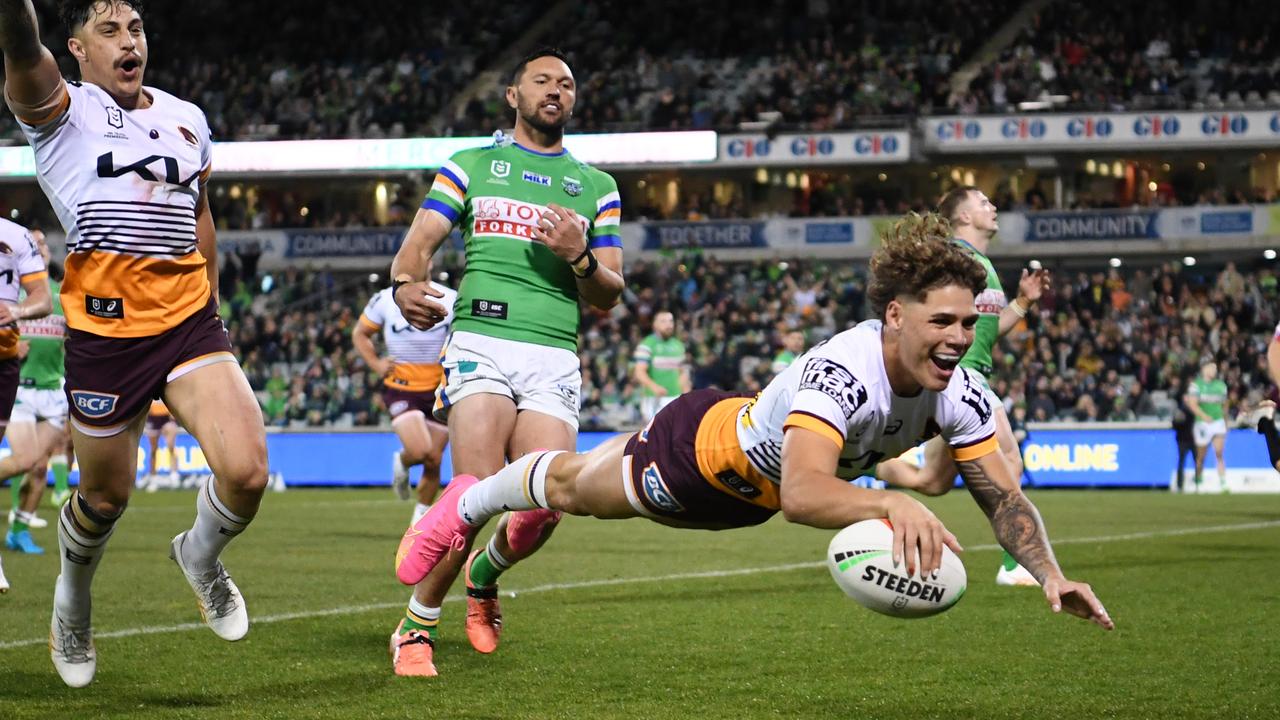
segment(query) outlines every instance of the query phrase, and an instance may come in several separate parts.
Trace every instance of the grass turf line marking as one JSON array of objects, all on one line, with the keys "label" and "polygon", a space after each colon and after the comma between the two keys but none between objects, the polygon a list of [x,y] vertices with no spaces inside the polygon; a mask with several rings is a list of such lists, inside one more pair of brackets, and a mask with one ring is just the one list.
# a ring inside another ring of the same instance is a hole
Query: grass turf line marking
[{"label": "grass turf line marking", "polygon": [[[654,576],[626,577],[546,584],[502,593],[506,598],[524,594],[677,580],[721,578],[824,567],[825,562],[819,561],[726,570],[700,571]],[[1280,527],[1280,520],[1236,524],[1194,527],[1077,538],[1065,538],[1052,542],[1054,546],[1100,543],[1217,533]],[[404,602],[369,604],[318,610],[297,611],[263,616],[251,619],[253,624],[268,624],[293,620],[356,614],[365,612],[404,607]],[[168,626],[150,626],[95,633],[95,640],[181,632],[206,628],[205,623],[182,623]],[[0,642],[0,650],[48,644],[48,637]],[[968,552],[999,550],[998,544],[984,544],[967,547]],[[465,596],[452,595],[445,598],[448,603],[460,601]]]}]

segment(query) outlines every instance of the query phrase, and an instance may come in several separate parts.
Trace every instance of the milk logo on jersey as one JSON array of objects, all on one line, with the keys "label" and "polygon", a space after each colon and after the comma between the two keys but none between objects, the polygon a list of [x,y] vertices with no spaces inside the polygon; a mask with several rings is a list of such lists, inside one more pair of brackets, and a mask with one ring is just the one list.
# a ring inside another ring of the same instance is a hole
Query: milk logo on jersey
[{"label": "milk logo on jersey", "polygon": [[117,107],[106,107],[107,117],[107,124],[112,127],[119,129],[124,127],[122,110]]},{"label": "milk logo on jersey", "polygon": [[656,463],[650,463],[642,472],[642,484],[645,495],[652,505],[664,511],[672,513],[678,513],[684,510],[682,506],[670,491],[661,475]]},{"label": "milk logo on jersey", "polygon": [[[547,209],[543,206],[502,197],[477,197],[472,199],[472,236],[498,236],[527,241],[533,240],[533,230],[538,227],[538,220]],[[578,216],[578,221],[585,235],[589,230],[589,222],[585,219]]]},{"label": "milk logo on jersey", "polygon": [[546,187],[551,187],[551,177],[527,170],[522,172],[522,180],[534,184]]},{"label": "milk logo on jersey", "polygon": [[821,391],[836,401],[847,418],[851,419],[859,408],[868,401],[867,389],[845,367],[827,358],[815,357],[807,362],[802,373],[799,390],[811,389]]},{"label": "milk logo on jersey", "polygon": [[503,178],[508,177],[510,173],[511,167],[509,162],[500,160],[493,160],[491,163],[491,173],[494,177]]},{"label": "milk logo on jersey", "polygon": [[79,390],[71,390],[70,395],[75,408],[84,416],[88,418],[100,418],[108,416],[114,411],[120,395]]},{"label": "milk logo on jersey", "polygon": [[572,197],[576,197],[581,195],[584,189],[582,181],[566,176],[562,179],[562,186],[565,192]]},{"label": "milk logo on jersey", "polygon": [[980,314],[989,315],[997,315],[1001,313],[1008,303],[1006,294],[1002,290],[989,288],[982,291],[975,299],[975,304],[976,308]]}]

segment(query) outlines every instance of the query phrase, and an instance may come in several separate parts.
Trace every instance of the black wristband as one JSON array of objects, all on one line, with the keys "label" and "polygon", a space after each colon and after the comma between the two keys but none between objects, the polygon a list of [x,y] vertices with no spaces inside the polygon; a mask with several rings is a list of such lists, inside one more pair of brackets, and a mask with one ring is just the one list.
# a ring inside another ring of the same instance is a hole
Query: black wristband
[{"label": "black wristband", "polygon": [[[588,247],[581,256],[571,263],[571,268],[577,278],[584,279],[591,277],[598,269],[599,265],[598,259],[594,255]],[[587,266],[583,271],[579,272],[577,265],[582,262],[584,258],[587,260]]]},{"label": "black wristband", "polygon": [[570,262],[571,265],[575,266],[579,263],[585,258],[589,255],[592,255],[590,247],[588,245],[580,255]]},{"label": "black wristband", "polygon": [[391,287],[391,297],[394,304],[396,299],[396,294],[399,288],[404,285],[408,284],[412,281],[397,280],[393,280]]}]

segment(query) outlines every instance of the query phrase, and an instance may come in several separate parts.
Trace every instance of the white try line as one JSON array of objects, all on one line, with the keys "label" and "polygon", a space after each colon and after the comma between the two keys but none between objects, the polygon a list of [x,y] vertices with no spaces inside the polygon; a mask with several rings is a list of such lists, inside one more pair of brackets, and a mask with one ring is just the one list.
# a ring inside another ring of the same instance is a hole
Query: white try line
[{"label": "white try line", "polygon": [[[698,579],[709,579],[771,573],[823,567],[826,562],[819,561],[723,570],[690,572],[653,576],[625,577],[545,584],[501,593],[508,597],[536,593],[646,583]],[[1194,527],[1054,540],[1054,546],[1101,543],[1262,529],[1280,527],[1280,520],[1236,524]],[[359,614],[365,612],[405,607],[404,601],[282,613],[255,617],[251,623],[258,625],[304,619]],[[173,633],[203,629],[204,623],[183,623],[163,626],[146,626],[98,633],[94,635],[95,640]],[[0,642],[0,650],[48,644],[47,637]],[[968,552],[999,550],[998,544],[984,544],[967,547]],[[446,597],[445,602],[457,602],[464,598],[460,594]]]}]

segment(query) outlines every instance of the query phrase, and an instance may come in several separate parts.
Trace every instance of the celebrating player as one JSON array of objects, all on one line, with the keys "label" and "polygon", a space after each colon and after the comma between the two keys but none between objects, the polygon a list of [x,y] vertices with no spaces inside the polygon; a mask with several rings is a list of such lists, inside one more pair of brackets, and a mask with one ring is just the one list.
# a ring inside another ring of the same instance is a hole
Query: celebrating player
[{"label": "celebrating player", "polygon": [[694,390],[663,410],[642,432],[615,438],[586,454],[546,451],[530,453],[483,481],[467,476],[455,477],[447,497],[419,525],[402,564],[427,573],[452,548],[474,536],[488,519],[507,508],[545,508],[606,519],[644,517],[675,527],[719,529],[761,524],[780,509],[789,521],[820,528],[840,528],[864,519],[888,518],[894,528],[894,558],[912,573],[931,574],[941,565],[942,545],[960,551],[955,538],[925,506],[907,494],[857,487],[847,482],[879,462],[933,437],[943,438],[974,499],[988,516],[999,542],[1034,574],[1054,612],[1064,610],[1111,630],[1113,623],[1088,586],[1065,579],[1056,561],[1037,510],[1023,493],[998,449],[993,407],[979,375],[958,364],[972,342],[978,314],[973,299],[986,286],[985,269],[963,249],[947,240],[947,224],[936,217],[913,216],[896,225],[873,256],[868,294],[878,320],[867,321],[810,350],[753,398],[712,390]]},{"label": "celebrating player", "polygon": [[239,640],[248,630],[248,616],[241,594],[218,558],[222,551],[252,521],[267,483],[265,435],[260,408],[231,350],[213,290],[218,274],[215,230],[206,195],[213,148],[204,114],[193,105],[142,83],[149,51],[137,0],[64,0],[60,12],[70,37],[66,45],[79,66],[82,82],[65,82],[51,53],[41,43],[36,16],[29,0],[0,0],[0,42],[5,64],[5,98],[35,153],[38,179],[66,231],[68,253],[61,297],[69,329],[66,341],[66,389],[81,472],[79,486],[59,516],[60,572],[55,588],[49,646],[55,667],[66,684],[80,688],[92,681],[97,664],[91,624],[91,583],[106,545],[134,487],[137,447],[150,401],[159,395],[201,446],[215,477],[198,493],[195,525],[172,539],[170,554],[195,592],[206,624],[222,639]]},{"label": "celebrating player", "polygon": [[[5,546],[12,550],[37,554],[43,553],[30,534],[28,527],[38,527],[35,514],[46,484],[45,464],[54,450],[64,442],[68,406],[63,391],[64,343],[66,327],[56,282],[50,281],[51,312],[43,317],[18,322],[22,341],[27,346],[20,373],[20,381],[7,435],[13,452],[0,461],[0,477],[11,477],[15,488],[20,488],[21,502],[11,519]],[[43,264],[54,273],[43,231],[33,230],[31,236]],[[63,456],[61,465],[62,479],[65,484],[66,462]]]},{"label": "celebrating player", "polygon": [[[393,264],[392,297],[410,323],[425,329],[447,318],[441,292],[425,281],[433,252],[457,224],[466,242],[467,267],[456,301],[456,315],[443,360],[445,380],[437,396],[435,415],[448,423],[454,473],[486,476],[498,471],[507,461],[538,449],[575,449],[581,380],[577,341],[580,298],[598,309],[614,306],[624,289],[619,219],[622,205],[612,177],[574,158],[563,146],[563,130],[573,111],[577,87],[564,55],[552,49],[537,49],[515,67],[505,98],[516,113],[514,138],[502,138],[491,146],[457,152],[441,169]],[[496,583],[501,572],[538,549],[559,520],[559,512],[527,506],[528,511],[505,517],[488,546],[469,555],[455,551],[430,577],[414,563],[396,565],[400,581],[417,586],[403,620],[390,640],[396,674],[435,676],[432,652],[441,601],[465,560],[468,603],[467,634],[474,649],[488,653],[497,648],[501,626]],[[453,506],[457,493],[447,490],[429,513],[409,528],[397,557],[401,559],[419,527]]]},{"label": "celebrating player", "polygon": [[642,389],[641,413],[645,422],[653,418],[659,410],[673,402],[677,397],[691,389],[691,384],[688,367],[685,361],[686,351],[684,344],[675,335],[674,315],[666,310],[653,315],[653,332],[636,347],[632,359],[634,364],[633,375]]},{"label": "celebrating player", "polygon": [[1213,445],[1221,492],[1227,491],[1224,449],[1227,430],[1225,418],[1229,399],[1226,383],[1219,378],[1217,364],[1210,359],[1201,366],[1199,376],[1191,382],[1184,402],[1196,418],[1193,428],[1193,436],[1195,447],[1195,472],[1193,480],[1196,494],[1200,492],[1205,460],[1209,445]]},{"label": "celebrating player", "polygon": [[[353,345],[371,370],[383,378],[385,403],[392,418],[392,426],[402,443],[402,450],[395,453],[392,459],[392,487],[401,501],[409,498],[409,467],[422,465],[422,474],[417,491],[418,499],[412,518],[413,523],[427,512],[439,488],[441,459],[448,436],[447,428],[431,419],[437,388],[443,375],[440,356],[449,332],[456,292],[434,281],[430,286],[439,294],[440,302],[448,311],[446,318],[427,330],[419,330],[407,322],[391,297],[390,289],[379,290],[370,300],[352,331]],[[378,357],[372,338],[376,332],[382,332],[387,353],[386,357]]]},{"label": "celebrating player", "polygon": [[[1002,401],[990,390],[987,380],[993,371],[992,351],[998,339],[1014,328],[1050,284],[1050,275],[1046,270],[1023,271],[1019,284],[1019,296],[1012,302],[1008,302],[997,273],[985,253],[998,228],[997,209],[984,193],[972,186],[962,186],[949,191],[940,201],[938,213],[950,222],[954,234],[953,241],[972,255],[987,272],[986,286],[976,298],[976,306],[980,314],[972,345],[961,360],[961,365],[975,372],[985,390],[993,410],[1000,453],[1009,464],[1012,478],[1021,483],[1023,464],[1019,444],[1013,433]],[[941,439],[925,444],[925,466],[917,468],[901,458],[892,457],[879,465],[875,475],[888,483],[934,496],[952,489],[958,469],[948,454]],[[996,579],[998,585],[1019,586],[1036,586],[1036,578],[1019,564],[1013,555],[1006,552]]]}]

